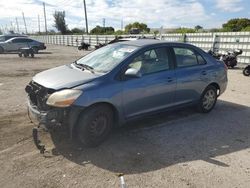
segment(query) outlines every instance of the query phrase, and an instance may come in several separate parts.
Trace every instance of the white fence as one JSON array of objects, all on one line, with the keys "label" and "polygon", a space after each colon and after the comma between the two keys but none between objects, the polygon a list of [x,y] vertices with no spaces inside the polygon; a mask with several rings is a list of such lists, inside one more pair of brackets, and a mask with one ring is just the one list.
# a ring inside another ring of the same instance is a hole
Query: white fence
[{"label": "white fence", "polygon": [[[231,49],[242,49],[243,53],[237,58],[240,63],[250,63],[250,32],[224,32],[222,33],[201,33],[179,34],[163,34],[161,39],[168,41],[181,41],[185,42],[190,43],[199,47],[206,51],[213,47],[217,49],[221,52],[224,52]],[[35,39],[49,44],[63,45],[70,46],[79,46],[82,41],[89,43],[92,47],[100,43],[107,43],[115,38],[115,35],[45,35],[41,36],[31,36]],[[143,35],[149,37],[153,37],[153,35]],[[128,35],[124,35],[124,37],[129,37]],[[142,36],[140,35],[134,35],[137,36]]]}]

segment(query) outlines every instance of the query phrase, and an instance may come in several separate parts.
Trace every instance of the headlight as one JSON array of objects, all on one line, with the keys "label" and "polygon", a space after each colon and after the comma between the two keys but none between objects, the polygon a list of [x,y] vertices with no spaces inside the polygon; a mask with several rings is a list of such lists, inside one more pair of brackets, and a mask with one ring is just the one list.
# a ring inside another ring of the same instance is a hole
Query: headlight
[{"label": "headlight", "polygon": [[54,93],[50,95],[46,103],[47,105],[57,107],[67,107],[71,105],[82,93],[82,91],[78,90],[68,89],[64,89],[66,90],[59,91]]}]

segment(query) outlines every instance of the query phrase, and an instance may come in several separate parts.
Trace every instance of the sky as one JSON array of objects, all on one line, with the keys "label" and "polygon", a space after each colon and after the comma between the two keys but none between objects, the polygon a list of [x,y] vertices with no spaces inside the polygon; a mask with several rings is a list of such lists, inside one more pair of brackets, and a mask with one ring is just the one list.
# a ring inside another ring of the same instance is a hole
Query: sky
[{"label": "sky", "polygon": [[[250,18],[250,0],[149,0],[86,0],[87,11],[89,26],[90,29],[98,25],[103,25],[103,20],[105,17],[105,25],[114,27],[116,29],[121,29],[122,21],[124,26],[129,23],[136,21],[146,23],[151,28],[159,28],[162,26],[165,28],[188,27],[193,27],[197,25],[200,25],[205,28],[217,28],[232,18]],[[45,30],[43,7],[43,1],[45,4],[48,30],[52,29],[57,30],[53,27],[54,23],[53,13],[56,11],[65,11],[66,16],[65,19],[69,29],[76,27],[81,28],[85,28],[85,22],[83,0],[8,0],[8,1],[0,0],[0,29],[12,29],[17,30],[16,17],[20,29],[23,33],[25,30],[22,14],[23,11],[26,21],[27,29],[29,33],[38,32],[38,14],[40,18],[40,25],[41,31]]]}]

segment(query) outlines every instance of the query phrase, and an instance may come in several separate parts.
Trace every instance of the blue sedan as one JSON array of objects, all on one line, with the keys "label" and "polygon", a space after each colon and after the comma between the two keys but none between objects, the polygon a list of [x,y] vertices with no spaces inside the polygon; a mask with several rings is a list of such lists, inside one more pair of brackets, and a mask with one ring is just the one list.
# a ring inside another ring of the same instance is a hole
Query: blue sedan
[{"label": "blue sedan", "polygon": [[58,125],[67,126],[71,136],[78,139],[81,143],[87,146],[96,146],[103,142],[110,132],[113,127],[122,125],[129,120],[145,116],[178,107],[191,106],[196,106],[199,112],[206,113],[210,112],[215,106],[218,96],[222,94],[226,89],[227,85],[227,69],[223,62],[218,61],[201,49],[189,44],[181,43],[175,43],[156,40],[142,39],[133,41],[120,42],[106,46],[95,51],[70,64],[54,68],[37,74],[27,86],[26,91],[28,95],[28,104],[30,113],[35,120],[49,128],[54,127]]}]

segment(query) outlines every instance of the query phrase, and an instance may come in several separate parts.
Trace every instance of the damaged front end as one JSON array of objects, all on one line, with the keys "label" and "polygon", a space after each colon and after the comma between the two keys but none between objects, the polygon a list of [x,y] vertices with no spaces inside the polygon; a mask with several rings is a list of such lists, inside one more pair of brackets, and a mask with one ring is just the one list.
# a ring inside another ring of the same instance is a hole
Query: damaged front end
[{"label": "damaged front end", "polygon": [[67,108],[60,108],[52,107],[46,104],[47,101],[50,95],[55,92],[55,90],[46,88],[38,84],[33,81],[32,81],[26,86],[25,91],[27,92],[28,96],[28,114],[32,122],[37,125],[33,130],[33,139],[36,146],[40,151],[40,153],[44,153],[45,149],[45,147],[41,142],[39,139],[38,134],[39,129],[44,128],[42,129],[49,130],[54,129],[62,126],[63,125],[67,124],[66,121],[69,113],[69,109]]}]

